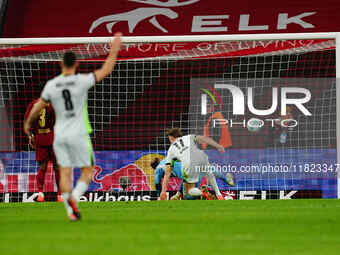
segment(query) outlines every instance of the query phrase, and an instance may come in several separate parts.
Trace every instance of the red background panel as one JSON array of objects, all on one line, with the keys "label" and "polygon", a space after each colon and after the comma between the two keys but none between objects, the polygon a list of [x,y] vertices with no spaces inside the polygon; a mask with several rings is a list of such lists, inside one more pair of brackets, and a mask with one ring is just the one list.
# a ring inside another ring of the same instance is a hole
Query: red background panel
[{"label": "red background panel", "polygon": [[[145,8],[137,13],[150,13],[152,8],[158,8],[168,13],[176,13],[179,17],[172,19],[162,14],[151,16],[149,18],[141,19],[135,27],[133,33],[129,32],[127,20],[122,20],[113,25],[113,32],[121,31],[126,35],[179,35],[196,34],[191,32],[194,16],[229,15],[229,19],[223,19],[219,25],[210,25],[214,27],[227,27],[227,31],[198,32],[201,34],[250,33],[307,32],[336,32],[340,26],[340,5],[338,0],[328,0],[320,1],[308,0],[266,1],[262,0],[256,1],[244,1],[198,0],[187,5],[166,7],[161,5],[168,1],[146,0],[142,3],[137,3],[130,0],[102,0],[98,2],[91,0],[76,1],[62,0],[55,1],[37,0],[11,0],[9,4],[3,37],[44,37],[79,36],[111,36],[106,27],[107,22],[100,25],[89,34],[90,25],[97,19],[107,15],[120,15],[141,8]],[[314,26],[314,28],[304,28],[300,25],[292,23],[287,25],[287,29],[277,30],[278,14],[283,13],[288,13],[288,18],[297,15],[307,12],[317,12],[312,15],[304,17],[302,20]],[[268,30],[243,31],[239,30],[240,15],[250,14],[249,25],[268,25]],[[158,28],[149,22],[150,18],[155,18],[163,29]],[[146,3],[151,1],[155,4]]]}]

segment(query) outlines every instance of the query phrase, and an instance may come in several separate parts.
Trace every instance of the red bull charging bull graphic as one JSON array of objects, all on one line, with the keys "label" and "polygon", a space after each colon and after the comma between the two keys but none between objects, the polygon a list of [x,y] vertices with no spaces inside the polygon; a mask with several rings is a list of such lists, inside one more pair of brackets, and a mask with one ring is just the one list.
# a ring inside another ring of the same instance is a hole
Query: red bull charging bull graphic
[{"label": "red bull charging bull graphic", "polygon": [[99,177],[103,171],[99,166],[95,166],[95,173],[93,177],[94,183],[101,185],[100,191],[139,191],[143,190],[147,191],[151,190],[151,188],[147,181],[147,177],[142,169],[138,168],[135,164],[130,164],[126,166],[112,172],[112,173],[104,175],[103,177]]},{"label": "red bull charging bull graphic", "polygon": [[[150,162],[156,157],[164,158],[164,155],[156,153],[130,151],[128,152],[114,152],[106,151],[104,152],[96,152],[97,164],[94,168],[92,181],[89,187],[89,192],[102,192],[121,193],[128,194],[126,193],[138,194],[138,192],[142,192],[150,194],[147,198],[143,197],[133,196],[112,198],[112,196],[104,197],[103,201],[134,200],[150,200],[151,197],[157,197],[152,193],[155,189],[154,180],[154,169],[150,166]],[[34,153],[30,152],[18,152],[16,153],[0,153],[0,193],[4,193],[4,197],[0,197],[0,201],[4,201],[13,194],[18,198],[20,194],[27,193],[32,195],[27,195],[25,202],[33,202],[38,191],[37,182],[37,169]],[[49,165],[44,184],[44,191],[46,194],[51,193],[54,198],[57,190],[54,173],[51,165]],[[181,179],[175,177],[170,179],[168,186],[168,191],[176,191],[180,188]],[[102,196],[89,194],[85,201],[102,201]],[[80,169],[74,169],[73,174],[73,180],[77,179],[80,174]],[[24,166],[21,164],[23,159],[28,163]],[[12,201],[10,198],[7,202]],[[22,201],[21,197],[18,201]],[[50,201],[54,201],[51,197]]]}]

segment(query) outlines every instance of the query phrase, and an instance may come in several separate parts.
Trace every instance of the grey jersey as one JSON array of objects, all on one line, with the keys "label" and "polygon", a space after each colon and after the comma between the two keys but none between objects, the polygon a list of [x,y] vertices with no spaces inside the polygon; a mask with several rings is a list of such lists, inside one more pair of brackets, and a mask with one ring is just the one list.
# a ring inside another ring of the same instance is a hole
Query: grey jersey
[{"label": "grey jersey", "polygon": [[67,137],[84,134],[85,135],[91,132],[91,127],[88,120],[87,109],[87,104],[88,90],[95,85],[96,80],[93,72],[88,74],[60,75],[48,81],[43,90],[41,96],[43,100],[52,104],[56,115],[56,121],[54,129],[56,139],[59,137]]}]

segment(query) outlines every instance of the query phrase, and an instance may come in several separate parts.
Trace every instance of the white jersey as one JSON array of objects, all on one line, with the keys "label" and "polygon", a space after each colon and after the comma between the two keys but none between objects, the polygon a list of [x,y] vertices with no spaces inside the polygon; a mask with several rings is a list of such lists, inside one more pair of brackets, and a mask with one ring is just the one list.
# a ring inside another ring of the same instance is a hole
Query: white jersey
[{"label": "white jersey", "polygon": [[70,137],[78,135],[86,135],[92,131],[88,120],[87,107],[88,90],[95,85],[96,80],[93,72],[88,74],[60,75],[48,81],[43,90],[41,96],[43,100],[52,104],[56,115],[56,121],[54,131],[55,139],[63,137]]},{"label": "white jersey", "polygon": [[178,160],[182,162],[182,168],[184,171],[189,169],[197,165],[201,164],[201,162],[207,162],[207,156],[203,151],[198,148],[196,141],[196,136],[194,135],[187,135],[178,138],[172,143],[168,151],[166,159],[166,164],[172,164],[173,159],[174,160]]}]

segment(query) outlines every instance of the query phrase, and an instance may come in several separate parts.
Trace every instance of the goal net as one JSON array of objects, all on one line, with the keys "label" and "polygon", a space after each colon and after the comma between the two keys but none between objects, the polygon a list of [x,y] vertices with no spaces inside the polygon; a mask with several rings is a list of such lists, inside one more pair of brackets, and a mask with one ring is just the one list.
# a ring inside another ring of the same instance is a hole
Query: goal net
[{"label": "goal net", "polygon": [[[165,134],[167,128],[180,127],[184,133],[208,136],[225,147],[225,153],[221,153],[203,143],[202,147],[208,155],[212,170],[216,173],[218,185],[226,199],[313,198],[337,198],[336,88],[335,49],[335,38],[324,36],[266,39],[254,38],[250,35],[241,39],[229,37],[200,36],[191,37],[125,38],[114,72],[89,91],[88,110],[93,129],[91,136],[96,156],[96,164],[93,179],[83,201],[151,200],[157,198],[155,190],[155,170],[149,165],[155,158],[164,159],[170,144]],[[36,176],[38,167],[34,151],[28,144],[28,140],[23,131],[23,119],[28,104],[39,97],[46,82],[60,73],[59,62],[64,52],[70,50],[75,52],[80,62],[79,73],[91,72],[101,66],[108,53],[108,38],[87,38],[80,42],[60,38],[56,40],[39,39],[28,42],[17,40],[0,44],[0,70],[1,74],[0,97],[0,202],[34,201],[38,190]],[[44,190],[46,200],[55,201],[57,190],[51,164],[45,179]],[[180,178],[171,177],[168,189],[171,196],[180,188]],[[234,178],[234,186],[227,182],[225,176]],[[74,169],[74,181],[79,177],[79,169]]]}]

